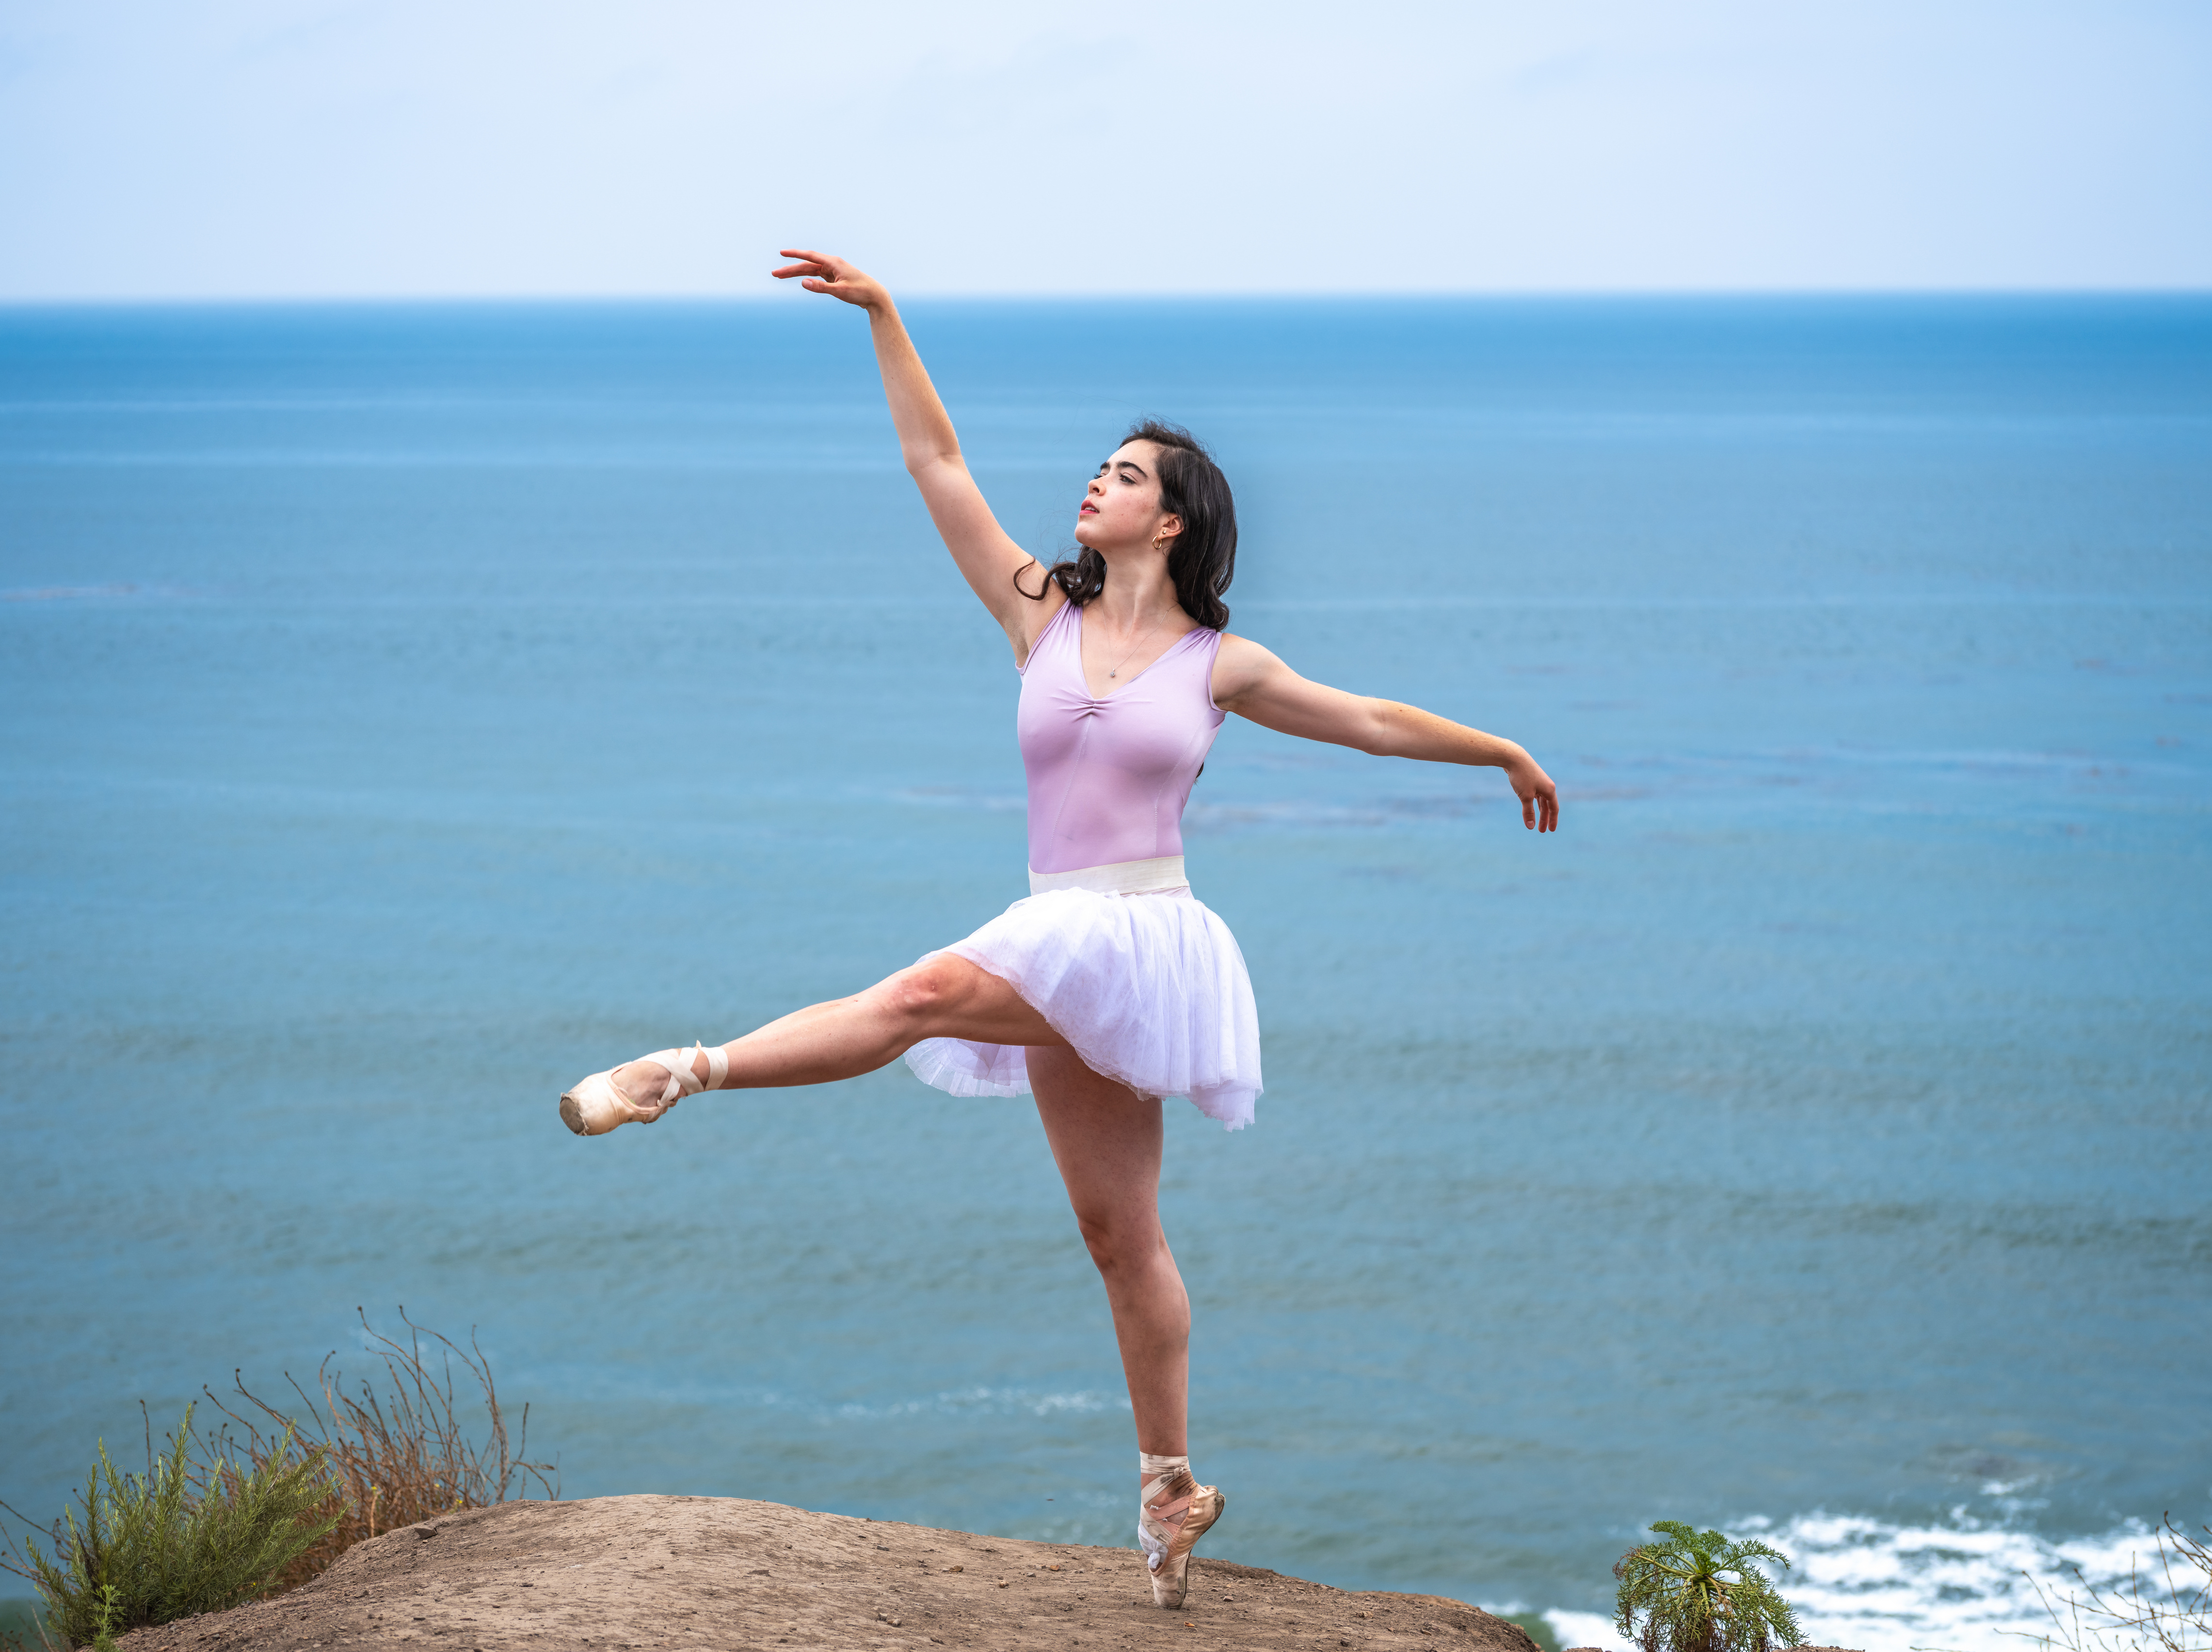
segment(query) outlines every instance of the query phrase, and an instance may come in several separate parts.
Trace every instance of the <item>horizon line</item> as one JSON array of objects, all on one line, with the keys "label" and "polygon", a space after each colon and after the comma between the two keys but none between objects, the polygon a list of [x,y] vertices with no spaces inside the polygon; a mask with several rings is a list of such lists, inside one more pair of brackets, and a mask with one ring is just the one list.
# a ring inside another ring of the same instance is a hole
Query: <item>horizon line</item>
[{"label": "horizon line", "polygon": [[[1414,302],[1439,301],[1601,302],[1609,301],[2173,299],[2212,298],[2212,282],[2197,285],[1989,285],[1438,288],[1413,291],[1357,288],[1151,290],[1072,289],[1044,292],[909,288],[901,301],[1020,304],[1083,303],[1152,303]],[[763,290],[507,292],[279,293],[0,295],[0,312],[75,309],[367,307],[630,305],[759,305],[784,300],[780,288]]]}]

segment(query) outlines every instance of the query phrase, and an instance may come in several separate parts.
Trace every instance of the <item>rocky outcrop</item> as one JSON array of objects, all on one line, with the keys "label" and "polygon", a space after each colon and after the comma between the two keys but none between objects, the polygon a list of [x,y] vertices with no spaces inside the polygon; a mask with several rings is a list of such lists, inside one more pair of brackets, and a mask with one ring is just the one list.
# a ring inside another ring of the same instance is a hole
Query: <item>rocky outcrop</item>
[{"label": "rocky outcrop", "polygon": [[441,1652],[563,1649],[969,1648],[1005,1652],[1087,1648],[1284,1649],[1452,1649],[1467,1652],[1537,1652],[1518,1626],[1447,1597],[1348,1592],[1219,1560],[1197,1560],[1186,1608],[1170,1614],[1154,1607],[1136,1552],[1006,1540],[724,1498],[635,1496],[576,1501],[507,1503],[403,1528],[355,1547],[312,1583],[272,1600],[133,1632],[118,1643],[129,1652],[276,1652],[280,1649],[407,1646]]}]

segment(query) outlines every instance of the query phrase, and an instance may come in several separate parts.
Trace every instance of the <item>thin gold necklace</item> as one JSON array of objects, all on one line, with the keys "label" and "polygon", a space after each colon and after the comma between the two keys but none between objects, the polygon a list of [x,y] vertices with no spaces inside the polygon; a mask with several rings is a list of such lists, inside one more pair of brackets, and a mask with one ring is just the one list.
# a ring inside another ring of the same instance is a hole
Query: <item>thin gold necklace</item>
[{"label": "thin gold necklace", "polygon": [[[1137,641],[1109,672],[1109,681],[1117,678],[1120,665],[1127,664],[1128,660],[1158,626],[1155,621],[1141,634]],[[1159,541],[1155,539],[1154,549],[1158,550]]]},{"label": "thin gold necklace", "polygon": [[1120,665],[1126,664],[1141,647],[1143,643],[1157,628],[1158,622],[1154,622],[1146,628],[1138,639],[1109,672],[1109,680],[1117,678]]}]

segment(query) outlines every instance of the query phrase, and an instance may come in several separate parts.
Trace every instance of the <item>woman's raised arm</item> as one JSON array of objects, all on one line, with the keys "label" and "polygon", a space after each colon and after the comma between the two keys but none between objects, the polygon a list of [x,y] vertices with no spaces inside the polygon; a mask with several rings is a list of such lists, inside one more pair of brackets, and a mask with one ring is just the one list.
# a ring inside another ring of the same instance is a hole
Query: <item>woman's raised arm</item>
[{"label": "woman's raised arm", "polygon": [[885,288],[845,260],[812,251],[784,248],[781,255],[799,261],[772,272],[777,279],[799,278],[803,288],[858,306],[868,313],[874,348],[906,468],[919,487],[934,524],[973,591],[1006,630],[1018,658],[1024,658],[1035,636],[1060,605],[1048,580],[1042,602],[1023,597],[1016,589],[1016,575],[1033,561],[1000,527],[965,465],[955,430]]},{"label": "woman's raised arm", "polygon": [[1212,687],[1216,704],[1270,729],[1302,738],[1343,745],[1374,755],[1501,768],[1523,809],[1524,825],[1539,831],[1555,831],[1559,816],[1555,784],[1529,754],[1515,742],[1468,727],[1410,705],[1356,695],[1304,678],[1269,651],[1247,639],[1224,635],[1216,662]]}]

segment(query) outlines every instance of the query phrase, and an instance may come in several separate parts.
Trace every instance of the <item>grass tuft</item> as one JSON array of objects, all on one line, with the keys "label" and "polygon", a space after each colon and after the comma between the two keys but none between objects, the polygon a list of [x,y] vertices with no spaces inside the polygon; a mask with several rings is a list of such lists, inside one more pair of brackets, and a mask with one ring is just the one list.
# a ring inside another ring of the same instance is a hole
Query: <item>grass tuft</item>
[{"label": "grass tuft", "polygon": [[284,1434],[281,1450],[266,1461],[240,1464],[214,1439],[203,1445],[192,1431],[190,1406],[165,1455],[153,1453],[149,1420],[148,1466],[143,1477],[118,1471],[102,1442],[79,1504],[48,1529],[52,1553],[26,1537],[18,1553],[0,1564],[32,1582],[42,1598],[46,1632],[72,1646],[112,1643],[112,1634],[201,1613],[222,1611],[275,1591],[281,1574],[331,1531],[332,1521],[317,1516],[335,1490],[325,1455]]},{"label": "grass tuft", "polygon": [[[317,1576],[354,1544],[435,1515],[506,1502],[535,1490],[556,1498],[555,1465],[526,1461],[527,1406],[512,1441],[489,1365],[472,1334],[467,1349],[410,1321],[401,1308],[405,1340],[379,1333],[361,1316],[376,1376],[348,1386],[331,1353],[318,1370],[319,1400],[286,1375],[306,1416],[296,1418],[255,1396],[234,1373],[236,1407],[209,1394],[227,1420],[219,1430],[195,1436],[191,1406],[164,1456],[155,1456],[149,1417],[146,1475],[120,1474],[101,1443],[81,1505],[49,1528],[51,1555],[27,1538],[0,1564],[37,1587],[43,1608],[40,1638],[76,1647],[111,1645],[112,1635],[282,1593]],[[465,1382],[480,1390],[489,1428],[480,1441],[463,1422]]]},{"label": "grass tuft", "polygon": [[[512,1442],[489,1366],[473,1335],[466,1349],[410,1320],[401,1307],[405,1341],[377,1333],[357,1308],[370,1354],[380,1368],[386,1392],[365,1377],[349,1391],[331,1353],[318,1370],[319,1402],[287,1376],[307,1414],[299,1419],[258,1399],[234,1374],[235,1394],[252,1416],[216,1402],[242,1436],[243,1453],[258,1467],[313,1450],[329,1463],[335,1488],[319,1515],[331,1520],[330,1530],[287,1566],[281,1586],[293,1588],[319,1574],[354,1544],[438,1515],[500,1503],[536,1490],[550,1499],[558,1496],[556,1464],[526,1461],[528,1406],[524,1406]],[[489,1430],[479,1444],[461,1420],[455,1364],[481,1393]]]}]

